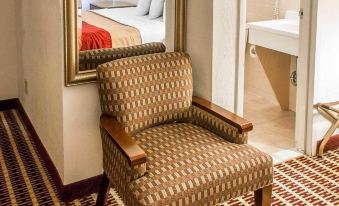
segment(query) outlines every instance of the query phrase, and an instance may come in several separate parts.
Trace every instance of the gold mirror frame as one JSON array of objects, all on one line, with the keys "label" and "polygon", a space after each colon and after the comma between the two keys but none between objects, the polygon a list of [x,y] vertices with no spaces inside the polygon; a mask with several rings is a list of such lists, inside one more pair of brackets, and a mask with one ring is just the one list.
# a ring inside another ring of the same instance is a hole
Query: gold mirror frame
[{"label": "gold mirror frame", "polygon": [[[96,71],[79,71],[78,62],[77,33],[77,0],[64,0],[63,6],[64,16],[64,45],[65,77],[65,86],[72,86],[94,82],[96,81]],[[186,51],[186,18],[187,0],[175,0],[175,25],[174,44],[175,51]]]}]

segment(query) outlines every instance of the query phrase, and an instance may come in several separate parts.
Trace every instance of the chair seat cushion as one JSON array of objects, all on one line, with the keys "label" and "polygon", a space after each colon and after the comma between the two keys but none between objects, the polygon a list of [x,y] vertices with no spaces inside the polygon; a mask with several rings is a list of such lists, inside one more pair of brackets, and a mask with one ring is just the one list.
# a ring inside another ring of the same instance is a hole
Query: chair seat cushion
[{"label": "chair seat cushion", "polygon": [[249,145],[244,144],[240,145],[228,142],[211,132],[193,124],[187,123],[177,123],[158,126],[143,131],[133,137],[138,144],[146,151],[148,160],[147,167],[148,174],[132,182],[128,185],[131,203],[138,205],[212,205],[223,202],[229,199],[258,189],[272,183],[273,175],[273,171],[272,160],[270,156]]}]

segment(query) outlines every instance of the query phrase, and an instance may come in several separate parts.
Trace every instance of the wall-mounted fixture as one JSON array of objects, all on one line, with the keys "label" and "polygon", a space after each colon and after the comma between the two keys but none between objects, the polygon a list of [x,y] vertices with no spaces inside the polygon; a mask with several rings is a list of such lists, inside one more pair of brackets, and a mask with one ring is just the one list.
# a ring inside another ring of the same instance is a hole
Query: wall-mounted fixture
[{"label": "wall-mounted fixture", "polygon": [[292,72],[290,78],[291,83],[293,86],[297,86],[297,71],[296,70]]}]

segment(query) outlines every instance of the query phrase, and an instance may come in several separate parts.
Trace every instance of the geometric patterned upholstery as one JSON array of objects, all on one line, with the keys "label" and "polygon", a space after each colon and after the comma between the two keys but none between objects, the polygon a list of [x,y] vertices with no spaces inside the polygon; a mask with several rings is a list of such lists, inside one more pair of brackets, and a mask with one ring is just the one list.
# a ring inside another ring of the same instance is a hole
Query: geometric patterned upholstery
[{"label": "geometric patterned upholstery", "polygon": [[[111,140],[108,133],[103,129],[101,129],[102,142],[104,155],[103,156],[103,166],[108,177],[113,183],[116,190],[122,197],[126,196],[123,194],[130,194],[127,187],[126,182],[130,182],[139,178],[150,172],[148,168],[152,167],[151,155],[147,153],[148,162],[144,164],[133,167],[129,166],[129,162],[124,154],[122,154],[120,150]],[[220,138],[221,137],[229,142],[227,145],[232,143],[243,144],[247,142],[247,133],[239,134],[237,129],[221,120],[195,106],[192,105],[189,111],[181,114],[179,122],[183,123],[185,122],[191,125],[196,125],[201,129],[208,129],[203,132],[213,131],[213,136]],[[152,129],[146,130],[136,134],[135,139],[140,146],[147,152],[151,150],[142,144],[140,137],[147,134],[146,138],[150,138],[154,135],[158,135],[160,141],[167,137],[158,131],[157,127],[153,127]],[[171,131],[167,128],[167,132],[180,132],[178,131]],[[183,140],[186,137],[180,137],[179,141]],[[160,143],[156,146],[163,148]],[[151,145],[147,145],[153,149]],[[191,138],[194,131],[192,131]],[[222,140],[222,142],[228,143],[226,142]],[[155,130],[156,132],[152,134]],[[205,139],[207,141],[211,140]],[[184,135],[185,133],[180,134]]]},{"label": "geometric patterned upholstery", "polygon": [[193,94],[191,61],[188,55],[184,53],[176,53],[163,53],[139,56],[116,60],[99,66],[97,70],[99,92],[102,110],[103,113],[110,116],[116,117],[118,121],[124,125],[126,132],[132,134],[155,125],[177,121],[182,115],[190,109]]},{"label": "geometric patterned upholstery", "polygon": [[155,53],[160,53],[165,52],[166,48],[164,44],[160,43],[149,43],[135,46],[118,48],[109,48],[92,50],[82,51],[79,52],[79,70],[82,71],[94,70],[100,65],[114,60],[133,56],[137,56]]},{"label": "geometric patterned upholstery", "polygon": [[248,134],[247,132],[240,134],[238,131],[238,129],[222,120],[207,112],[195,106],[191,106],[191,111],[190,122],[194,124],[198,125],[208,130],[225,139],[226,141],[238,144],[246,144],[248,140]]},{"label": "geometric patterned upholstery", "polygon": [[134,136],[136,143],[146,152],[148,160],[147,165],[147,174],[129,183],[128,188],[126,193],[122,194],[124,201],[129,205],[165,205],[207,205],[213,205],[224,202],[229,199],[256,190],[272,183],[273,171],[272,160],[270,156],[265,154],[254,147],[244,144],[236,144],[225,141],[217,135],[196,125],[189,123],[177,123],[173,124],[166,124],[148,129]]},{"label": "geometric patterned upholstery", "polygon": [[[157,205],[164,201],[168,201],[179,206],[181,201],[187,205],[207,203],[213,205],[263,187],[272,183],[273,175],[273,169],[272,160],[270,156],[247,144],[236,144],[223,140],[227,133],[221,136],[219,131],[212,132],[192,122],[195,117],[191,116],[186,123],[166,124],[150,128],[138,133],[133,137],[136,142],[147,154],[147,163],[131,169],[126,158],[114,144],[107,135],[103,135],[104,157],[104,170],[120,196],[127,205]],[[202,117],[198,123],[206,128],[213,128],[213,120]],[[185,113],[190,116],[193,112]],[[200,109],[193,106],[194,110]],[[205,123],[201,122],[204,118]]]},{"label": "geometric patterned upholstery", "polygon": [[131,167],[125,155],[123,155],[118,147],[114,144],[109,135],[104,129],[101,129],[101,133],[103,149],[103,168],[107,171],[107,175],[112,182],[114,182],[114,187],[119,188],[119,194],[127,194],[126,187],[126,182],[130,182],[136,179],[141,177],[146,174],[146,163],[138,165]]}]

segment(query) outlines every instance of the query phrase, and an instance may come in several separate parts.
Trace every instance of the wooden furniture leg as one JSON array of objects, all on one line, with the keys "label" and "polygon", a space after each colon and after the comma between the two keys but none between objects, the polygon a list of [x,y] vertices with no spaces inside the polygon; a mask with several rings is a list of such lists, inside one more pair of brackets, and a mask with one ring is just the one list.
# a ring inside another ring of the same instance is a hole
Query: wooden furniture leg
[{"label": "wooden furniture leg", "polygon": [[339,128],[339,119],[333,124],[332,125],[326,133],[320,145],[318,153],[319,156],[323,156],[325,146],[329,140],[330,138],[334,133],[337,128]]},{"label": "wooden furniture leg", "polygon": [[96,202],[96,206],[104,206],[106,203],[110,188],[110,182],[106,174],[107,173],[103,173],[103,175],[102,184],[98,194],[97,200]]},{"label": "wooden furniture leg", "polygon": [[333,135],[337,128],[339,128],[339,110],[333,107],[334,106],[339,105],[339,101],[336,102],[326,103],[320,103],[315,105],[316,108],[319,112],[321,114],[328,120],[332,123],[331,127],[329,129],[326,133],[320,145],[318,151],[318,155],[323,157],[324,149],[331,136]]},{"label": "wooden furniture leg", "polygon": [[271,205],[272,193],[272,185],[269,185],[265,187],[257,190],[254,193],[255,202],[255,206],[269,206]]}]

